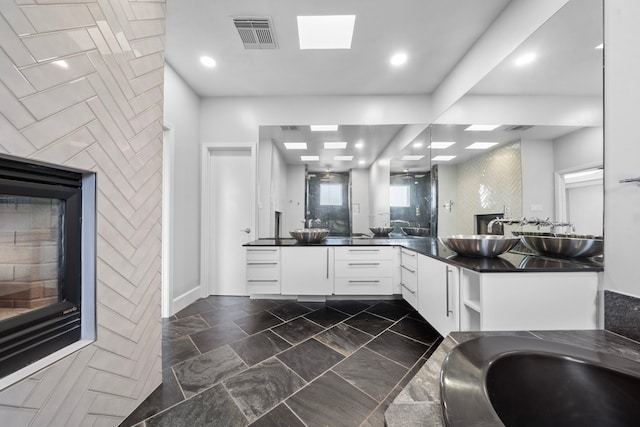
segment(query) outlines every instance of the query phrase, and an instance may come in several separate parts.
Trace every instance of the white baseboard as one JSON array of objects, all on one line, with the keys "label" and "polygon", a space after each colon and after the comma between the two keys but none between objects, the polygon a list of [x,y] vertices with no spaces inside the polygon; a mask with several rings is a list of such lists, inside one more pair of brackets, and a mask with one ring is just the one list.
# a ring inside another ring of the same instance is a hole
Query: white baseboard
[{"label": "white baseboard", "polygon": [[197,300],[201,297],[201,285],[194,288],[173,299],[173,305],[171,315],[173,315]]}]

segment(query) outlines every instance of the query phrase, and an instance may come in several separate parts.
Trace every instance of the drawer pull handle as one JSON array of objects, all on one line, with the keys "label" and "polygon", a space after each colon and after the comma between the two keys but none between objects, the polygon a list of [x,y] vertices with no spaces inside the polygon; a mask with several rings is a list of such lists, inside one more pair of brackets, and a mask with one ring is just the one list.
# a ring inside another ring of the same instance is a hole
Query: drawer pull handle
[{"label": "drawer pull handle", "polygon": [[278,249],[247,249],[248,252],[277,252]]},{"label": "drawer pull handle", "polygon": [[247,282],[252,283],[267,283],[265,282],[271,283],[275,283],[279,281],[277,280],[247,280]]},{"label": "drawer pull handle", "polygon": [[403,265],[401,265],[402,268],[408,271],[413,274],[415,274],[415,270],[412,270]]},{"label": "drawer pull handle", "polygon": [[352,266],[377,266],[381,264],[377,262],[371,262],[369,263],[350,263],[347,265]]},{"label": "drawer pull handle", "polygon": [[349,252],[378,252],[381,250],[377,249],[348,249]]},{"label": "drawer pull handle", "polygon": [[415,296],[416,291],[411,289],[403,283],[401,283],[401,286],[412,294],[414,294]]},{"label": "drawer pull handle", "polygon": [[247,265],[278,265],[278,263],[276,262],[248,262]]},{"label": "drawer pull handle", "polygon": [[446,266],[446,317],[448,317],[454,312],[450,310],[449,284],[449,274],[451,271],[448,266],[447,268]]},{"label": "drawer pull handle", "polygon": [[417,256],[416,255],[416,254],[403,251],[402,250],[402,254],[405,255],[413,257]]},{"label": "drawer pull handle", "polygon": [[350,280],[347,282],[352,283],[380,283],[380,281],[378,280]]}]

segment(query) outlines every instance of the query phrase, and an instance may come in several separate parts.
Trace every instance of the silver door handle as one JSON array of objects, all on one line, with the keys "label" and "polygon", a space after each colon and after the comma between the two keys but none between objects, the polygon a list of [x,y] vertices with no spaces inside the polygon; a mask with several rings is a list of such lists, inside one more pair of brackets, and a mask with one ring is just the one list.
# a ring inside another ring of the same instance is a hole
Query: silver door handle
[{"label": "silver door handle", "polygon": [[246,229],[241,229],[241,231],[243,231],[248,234],[252,231],[251,230],[250,228],[244,228]]}]

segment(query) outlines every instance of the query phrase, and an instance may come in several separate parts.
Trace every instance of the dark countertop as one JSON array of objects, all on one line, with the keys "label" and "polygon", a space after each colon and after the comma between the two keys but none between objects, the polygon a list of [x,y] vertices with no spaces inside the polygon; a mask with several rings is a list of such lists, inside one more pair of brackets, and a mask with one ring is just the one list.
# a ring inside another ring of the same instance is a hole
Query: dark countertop
[{"label": "dark countertop", "polygon": [[441,244],[437,239],[429,237],[385,238],[366,238],[328,237],[323,242],[312,244],[300,243],[294,239],[260,239],[243,245],[248,247],[253,246],[307,247],[322,246],[399,246],[442,261],[452,265],[483,273],[518,272],[596,272],[603,271],[603,264],[601,260],[593,259],[564,259],[525,254],[511,251],[494,258],[478,258],[459,256]]}]

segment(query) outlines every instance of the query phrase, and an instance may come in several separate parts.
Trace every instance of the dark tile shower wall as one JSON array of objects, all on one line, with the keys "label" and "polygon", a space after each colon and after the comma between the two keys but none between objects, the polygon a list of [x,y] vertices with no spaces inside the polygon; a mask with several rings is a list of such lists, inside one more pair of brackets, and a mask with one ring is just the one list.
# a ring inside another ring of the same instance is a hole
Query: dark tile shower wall
[{"label": "dark tile shower wall", "polygon": [[410,207],[390,207],[390,216],[391,220],[402,220],[410,222],[413,227],[427,228],[430,226],[431,212],[430,172],[414,172],[409,173],[392,174],[390,178],[390,186],[402,186],[407,185],[411,186],[410,199]]},{"label": "dark tile shower wall", "polygon": [[604,294],[605,316],[605,329],[640,342],[640,298],[629,296],[611,291],[605,290]]},{"label": "dark tile shower wall", "polygon": [[[350,172],[333,172],[329,173],[313,172],[309,172],[307,176],[307,184],[306,221],[312,220],[311,226],[315,228],[329,228],[331,236],[350,236],[351,232],[350,209]],[[340,184],[342,187],[342,205],[323,205],[320,203],[321,193],[321,186],[324,184]]]}]

